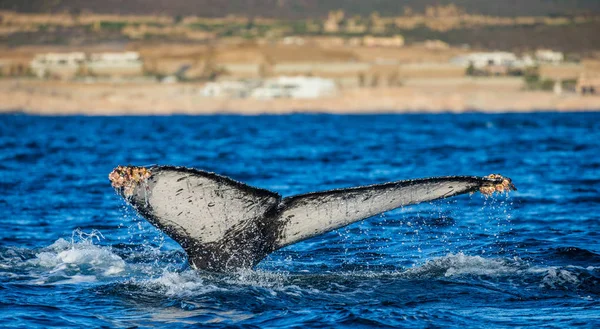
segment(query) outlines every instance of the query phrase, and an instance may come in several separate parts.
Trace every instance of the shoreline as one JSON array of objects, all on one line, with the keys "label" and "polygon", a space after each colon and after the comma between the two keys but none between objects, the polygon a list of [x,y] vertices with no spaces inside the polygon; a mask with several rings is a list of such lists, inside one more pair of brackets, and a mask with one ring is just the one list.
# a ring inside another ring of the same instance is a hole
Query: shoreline
[{"label": "shoreline", "polygon": [[189,115],[234,114],[248,115],[306,113],[353,114],[400,113],[461,113],[552,112],[581,112],[600,111],[600,96],[582,96],[574,94],[556,95],[550,92],[523,91],[519,79],[481,79],[465,78],[451,81],[441,80],[407,82],[404,86],[391,88],[369,88],[340,90],[336,96],[316,99],[278,99],[270,100],[207,98],[200,95],[202,84],[186,83],[165,84],[155,83],[102,83],[90,84],[71,82],[43,81],[22,79],[0,79],[0,113],[21,113],[37,115]]}]

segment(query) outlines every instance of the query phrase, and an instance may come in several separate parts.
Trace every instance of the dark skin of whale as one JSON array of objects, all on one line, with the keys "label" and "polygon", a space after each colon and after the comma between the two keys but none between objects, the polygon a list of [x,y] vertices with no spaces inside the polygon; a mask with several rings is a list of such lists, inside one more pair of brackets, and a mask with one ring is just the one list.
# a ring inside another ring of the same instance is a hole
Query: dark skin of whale
[{"label": "dark skin of whale", "polygon": [[162,166],[145,167],[119,166],[109,176],[113,186],[140,215],[180,244],[187,254],[190,265],[195,269],[220,272],[253,267],[270,253],[284,247],[396,208],[479,191],[488,194],[516,189],[509,179],[496,174],[484,177],[466,176],[451,176],[397,181],[380,184],[315,192],[282,198],[279,194],[268,190],[254,187],[214,173],[184,167]]}]

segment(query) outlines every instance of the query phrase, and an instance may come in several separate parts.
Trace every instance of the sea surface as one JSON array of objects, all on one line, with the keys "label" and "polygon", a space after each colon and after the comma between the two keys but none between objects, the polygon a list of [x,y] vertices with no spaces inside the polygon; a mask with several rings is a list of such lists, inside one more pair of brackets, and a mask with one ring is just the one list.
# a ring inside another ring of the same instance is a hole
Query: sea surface
[{"label": "sea surface", "polygon": [[[454,115],[349,115],[114,117],[40,117],[14,114],[0,116],[0,328],[83,327],[87,328],[178,327],[301,328],[360,327],[453,328],[475,327],[600,328],[600,113],[476,114]],[[208,170],[285,195],[429,176],[501,174],[512,178],[519,191],[487,198],[478,193],[398,209],[288,247],[270,255],[254,269],[224,274],[196,272],[188,266],[185,254],[177,244],[137,215],[112,189],[106,175],[117,165],[171,164]]]}]

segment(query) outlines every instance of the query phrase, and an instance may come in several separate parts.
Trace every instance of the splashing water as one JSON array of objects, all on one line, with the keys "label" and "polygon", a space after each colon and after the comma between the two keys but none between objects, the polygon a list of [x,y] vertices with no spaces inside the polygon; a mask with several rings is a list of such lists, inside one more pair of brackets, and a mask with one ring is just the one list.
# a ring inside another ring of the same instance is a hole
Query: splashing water
[{"label": "splashing water", "polygon": [[[240,117],[236,116],[104,118],[52,118],[5,115],[0,122],[0,188],[4,189],[0,202],[0,323],[7,327],[148,327],[152,326],[277,327],[513,327],[598,327],[600,315],[600,262],[598,209],[600,134],[598,114],[493,115],[324,116],[312,115]],[[222,274],[192,271],[185,254],[178,245],[138,216],[114,194],[105,176],[118,163],[138,165],[152,163],[190,166],[218,172],[257,186],[272,189],[285,196],[304,192],[418,177],[499,172],[513,178],[520,191],[509,196],[485,197],[477,194],[399,209],[283,249],[267,257],[256,269]]]}]

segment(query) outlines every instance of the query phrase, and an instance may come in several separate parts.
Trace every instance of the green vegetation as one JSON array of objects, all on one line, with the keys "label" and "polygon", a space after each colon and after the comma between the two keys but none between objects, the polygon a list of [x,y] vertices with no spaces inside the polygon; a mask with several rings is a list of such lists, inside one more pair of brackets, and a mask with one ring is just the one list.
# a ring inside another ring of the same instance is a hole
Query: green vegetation
[{"label": "green vegetation", "polygon": [[225,27],[225,25],[223,24],[208,24],[204,23],[199,22],[195,23],[192,23],[188,25],[189,28],[194,29],[205,31],[213,31],[217,29],[221,29]]},{"label": "green vegetation", "polygon": [[193,23],[188,25],[189,28],[199,30],[216,33],[219,37],[227,37],[238,36],[249,39],[265,36],[269,32],[277,29],[275,26],[262,24],[257,24],[251,20],[247,24],[237,23],[233,23],[225,24],[221,23],[215,24],[209,24],[201,22]]},{"label": "green vegetation", "polygon": [[[485,15],[510,17],[515,16],[547,16],[556,17],[567,16],[575,12],[598,14],[598,0],[574,0],[570,1],[562,0],[534,0],[520,1],[518,5],[506,5],[502,2],[496,1],[468,0],[453,1],[445,0],[388,0],[366,1],[330,0],[318,4],[314,1],[296,0],[279,1],[277,6],[274,1],[229,0],[224,6],[220,1],[208,0],[195,0],[193,1],[178,1],[177,5],[165,6],[168,1],[120,1],[124,4],[118,10],[123,14],[149,14],[160,13],[166,15],[175,15],[180,14],[217,17],[222,17],[228,15],[250,15],[264,17],[276,17],[286,19],[318,17],[325,17],[330,9],[344,8],[348,16],[358,15],[365,16],[369,15],[374,11],[378,11],[383,16],[393,16],[402,15],[407,7],[411,13],[423,13],[426,7],[454,3],[468,9],[467,12]],[[74,15],[81,10],[83,1],[65,0],[44,1],[40,0],[2,0],[3,7],[23,12],[51,12],[66,11]],[[95,12],[102,13],[114,12],[115,1],[98,1],[92,5],[85,6],[95,8]]]},{"label": "green vegetation", "polygon": [[120,31],[126,26],[127,26],[127,22],[119,22],[105,21],[101,21],[99,25],[101,29],[105,30],[109,30]]},{"label": "green vegetation", "polygon": [[[279,16],[274,20],[254,19],[252,12],[245,12],[237,16],[214,19],[191,17],[192,12],[172,13],[168,21],[151,18],[135,19],[128,23],[125,16],[114,21],[99,16],[93,19],[79,20],[84,14],[75,6],[69,12],[74,20],[68,24],[38,24],[38,30],[32,33],[24,24],[24,32],[28,33],[27,38],[10,38],[5,42],[6,37],[0,36],[0,43],[18,44],[37,43],[65,43],[57,39],[54,35],[64,35],[67,42],[75,34],[87,41],[97,42],[107,38],[112,40],[127,27],[147,26],[154,28],[146,30],[164,30],[149,38],[167,40],[173,36],[180,39],[181,30],[185,29],[209,32],[217,37],[240,37],[248,39],[267,37],[271,39],[288,36],[326,36],[346,38],[363,37],[369,35],[386,36],[403,35],[407,44],[432,40],[439,40],[452,45],[466,45],[475,48],[522,52],[534,49],[547,48],[577,54],[596,51],[600,42],[600,16],[580,16],[533,17],[520,16],[513,20],[500,20],[494,16],[487,16],[490,20],[482,20],[480,16],[474,16],[467,14],[456,14],[467,12],[455,6],[434,6],[438,13],[433,16],[424,16],[423,8],[409,11],[409,15],[393,17],[394,10],[398,6],[370,8],[368,12],[354,12],[346,7],[346,12],[334,11],[329,18],[325,15],[304,16],[310,9],[300,6],[293,17]],[[296,8],[297,4],[287,4],[291,8]],[[251,10],[263,5],[258,3]],[[327,11],[336,7],[327,6]],[[188,18],[194,23],[186,23]],[[171,28],[177,26],[176,30]]]},{"label": "green vegetation", "polygon": [[[323,28],[324,21],[306,20],[283,20],[268,24],[258,24],[251,20],[247,23],[231,22],[212,23],[200,21],[186,25],[188,28],[210,32],[222,37],[239,36],[250,38],[274,35],[318,36],[322,35],[347,38],[370,35],[387,36],[402,35],[408,43],[421,42],[427,40],[439,40],[454,45],[470,45],[475,48],[510,50],[545,48],[557,49],[569,52],[591,51],[596,49],[596,45],[600,43],[600,33],[596,32],[600,26],[600,21],[576,24],[572,26],[558,25],[544,25],[540,23],[528,25],[464,27],[460,26],[445,31],[433,30],[424,23],[411,28],[400,28],[392,24],[386,24],[383,30],[375,32],[369,29],[361,32],[348,32],[342,21],[339,31],[334,33],[324,33]],[[363,25],[365,19],[352,18]],[[476,28],[478,33],[473,33]]]},{"label": "green vegetation", "polygon": [[549,91],[553,90],[554,85],[555,81],[551,79],[542,79],[539,74],[539,67],[533,67],[525,70],[524,75],[523,74],[527,91],[528,90],[538,90]]},{"label": "green vegetation", "polygon": [[167,26],[166,24],[155,22],[148,22],[144,24],[151,27],[157,27],[161,28]]},{"label": "green vegetation", "polygon": [[294,34],[301,35],[308,34],[309,32],[307,26],[307,22],[303,21],[292,21],[294,22],[290,22],[291,32]]},{"label": "green vegetation", "polygon": [[575,92],[577,84],[577,80],[575,79],[569,79],[567,80],[563,80],[561,81],[561,85],[563,90]]},{"label": "green vegetation", "polygon": [[473,64],[474,63],[470,63],[468,67],[466,68],[466,72],[465,72],[467,76],[474,76],[476,74],[476,70]]}]

